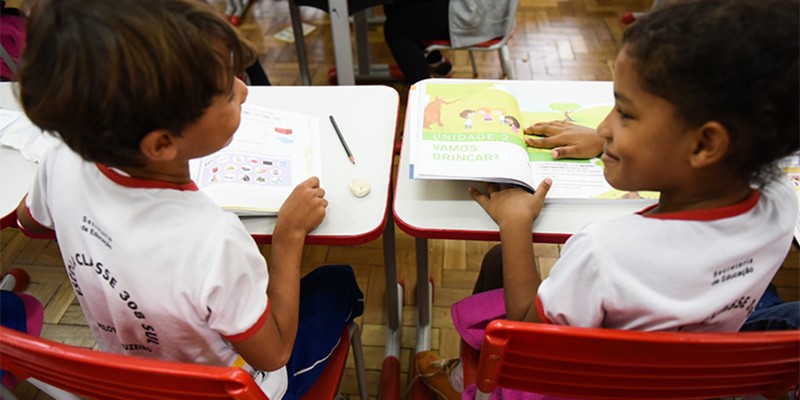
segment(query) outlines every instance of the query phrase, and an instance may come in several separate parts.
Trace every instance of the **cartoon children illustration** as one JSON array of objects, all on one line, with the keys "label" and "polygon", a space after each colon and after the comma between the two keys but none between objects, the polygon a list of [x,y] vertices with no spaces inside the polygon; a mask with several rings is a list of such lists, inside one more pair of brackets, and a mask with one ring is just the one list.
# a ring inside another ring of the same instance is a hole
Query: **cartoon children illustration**
[{"label": "cartoon children illustration", "polygon": [[488,123],[492,121],[493,119],[492,114],[490,109],[485,107],[484,107],[477,109],[477,113],[483,117],[484,122]]},{"label": "cartoon children illustration", "polygon": [[514,134],[518,134],[521,126],[519,122],[515,117],[508,115],[507,114],[504,118],[504,122],[510,126],[512,131]]},{"label": "cartoon children illustration", "polygon": [[505,110],[504,110],[500,108],[496,108],[491,111],[496,117],[495,120],[499,122],[501,124],[506,124],[505,117]]},{"label": "cartoon children illustration", "polygon": [[459,113],[459,116],[465,119],[464,124],[464,129],[467,130],[472,130],[473,126],[473,122],[472,118],[476,115],[476,111],[470,109],[466,109]]}]

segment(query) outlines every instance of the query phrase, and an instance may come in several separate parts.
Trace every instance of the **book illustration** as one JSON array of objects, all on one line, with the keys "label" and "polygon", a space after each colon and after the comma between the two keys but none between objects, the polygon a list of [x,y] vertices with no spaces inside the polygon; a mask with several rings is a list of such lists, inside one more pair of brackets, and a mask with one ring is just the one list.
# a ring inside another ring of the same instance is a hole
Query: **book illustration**
[{"label": "book illustration", "polygon": [[443,124],[441,117],[441,109],[442,105],[447,104],[441,97],[435,97],[425,106],[424,113],[423,127],[426,129],[430,129],[434,124],[442,128]]},{"label": "book illustration", "polygon": [[780,160],[778,164],[779,166],[788,177],[797,197],[798,203],[798,214],[795,220],[795,228],[794,232],[795,240],[800,244],[800,152],[797,152]]},{"label": "book illustration", "polygon": [[6,128],[12,124],[24,114],[23,112],[19,111],[0,108],[0,138],[5,132]]},{"label": "book illustration", "polygon": [[263,185],[279,187],[291,185],[290,175],[291,171],[291,159],[287,158],[264,157],[251,153],[234,153],[229,155],[222,155],[204,161],[197,184],[204,187],[214,184],[248,183],[252,185]]},{"label": "book illustration", "polygon": [[229,146],[194,162],[192,177],[195,183],[221,207],[241,215],[274,215],[291,192],[299,183],[312,176],[320,177],[321,165],[319,138],[319,123],[317,118],[299,113],[276,110],[246,104],[242,106],[241,122]]},{"label": "book illustration", "polygon": [[465,84],[463,85],[427,85],[425,91],[426,96],[430,99],[425,105],[423,131],[428,133],[443,132],[453,133],[467,130],[484,133],[514,133],[507,121],[512,120],[518,121],[518,111],[509,115],[508,110],[519,110],[516,99],[508,93],[489,84]]},{"label": "book illustration", "polygon": [[406,133],[412,135],[411,156],[411,178],[432,179],[457,179],[516,183],[533,190],[544,177],[551,177],[555,183],[547,199],[658,199],[658,193],[619,191],[610,186],[604,178],[602,162],[598,159],[576,159],[554,160],[549,149],[529,148],[525,142],[524,128],[537,122],[564,120],[584,126],[596,127],[610,111],[613,103],[611,87],[586,94],[543,93],[525,90],[522,82],[447,80],[425,80],[411,94],[418,97],[409,102],[410,108],[415,107],[420,114],[410,117]]},{"label": "book illustration", "polygon": [[13,149],[18,151],[26,160],[38,163],[42,161],[50,150],[59,144],[61,141],[58,137],[44,132],[37,126],[31,122],[23,112],[12,110],[0,109],[0,147]]}]

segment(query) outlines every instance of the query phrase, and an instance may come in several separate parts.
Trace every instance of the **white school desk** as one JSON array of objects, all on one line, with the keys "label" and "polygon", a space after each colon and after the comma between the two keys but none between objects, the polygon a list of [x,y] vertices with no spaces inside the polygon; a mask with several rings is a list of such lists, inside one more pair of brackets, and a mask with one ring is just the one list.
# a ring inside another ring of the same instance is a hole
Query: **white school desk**
[{"label": "white school desk", "polygon": [[[0,229],[11,226],[16,226],[16,210],[17,206],[27,191],[29,186],[33,179],[36,171],[36,164],[28,161],[16,150],[5,148],[0,148],[0,191]],[[5,104],[0,104],[0,107],[6,107]]]},{"label": "white school desk", "polygon": [[[398,170],[393,209],[396,223],[402,230],[416,238],[417,277],[428,277],[427,239],[437,238],[450,239],[499,241],[499,233],[497,225],[470,196],[467,189],[470,185],[483,189],[483,183],[451,180],[412,180],[409,176],[409,142],[404,136]],[[646,207],[644,203],[636,201],[628,203],[622,201],[613,203],[591,204],[546,204],[532,228],[532,240],[536,242],[553,243],[563,243],[574,233],[590,222],[604,220],[632,213]],[[417,352],[430,349],[431,319],[431,285],[417,284],[417,304],[428,304],[418,308],[417,339]],[[569,85],[569,90],[580,90],[583,82],[520,81],[519,86],[524,85],[527,93],[537,93],[546,102],[548,94],[560,91]],[[608,85],[609,104],[613,103],[613,88],[611,82],[604,82]],[[584,82],[588,85],[597,85],[597,82]],[[405,114],[415,112],[409,108]],[[514,85],[512,81],[501,82]]]},{"label": "white school desk", "polygon": [[[329,203],[325,220],[307,239],[308,244],[353,245],[375,240],[382,232],[387,212],[398,104],[398,92],[387,86],[305,87],[258,86],[249,88],[247,103],[279,109],[302,112],[319,117],[322,154],[322,185]],[[36,169],[36,164],[24,159],[18,151],[0,147],[0,181],[2,188],[0,196],[0,215],[5,216],[11,213],[27,191]],[[248,217],[241,219],[258,243],[269,243],[276,219],[272,217]],[[0,107],[17,110],[22,109],[11,91],[12,83],[0,83]],[[354,178],[363,178],[371,184],[371,193],[362,198],[355,198],[348,189],[348,182]],[[350,163],[328,118],[333,114],[355,158],[356,165]]]},{"label": "white school desk", "polygon": [[[248,103],[279,109],[306,113],[319,117],[322,154],[322,184],[329,202],[324,221],[307,237],[306,244],[357,245],[376,239],[386,231],[383,240],[384,244],[387,288],[397,288],[387,291],[387,358],[398,360],[400,341],[399,332],[402,289],[398,285],[394,239],[394,225],[388,212],[394,151],[394,142],[399,102],[398,92],[387,86],[327,86],[323,87],[289,86],[249,86]],[[36,170],[36,164],[25,160],[18,151],[0,148],[0,213],[15,225],[14,210],[28,189]],[[270,243],[276,217],[248,217],[241,220],[258,243]],[[11,83],[0,83],[0,108],[21,109],[11,91]],[[352,178],[363,178],[371,184],[371,192],[363,198],[357,198],[349,191],[348,184]],[[356,160],[356,165],[350,163],[340,142],[328,119],[329,114],[334,116]],[[399,382],[399,370],[389,379]]]},{"label": "white school desk", "polygon": [[[302,112],[320,117],[322,157],[322,184],[329,202],[324,222],[307,237],[306,244],[354,245],[368,242],[383,234],[387,319],[385,354],[381,376],[381,398],[397,398],[399,387],[400,328],[403,290],[398,281],[393,220],[388,212],[393,164],[395,136],[399,102],[397,91],[387,86],[274,86],[270,87],[250,87],[247,102],[273,108]],[[258,242],[266,243],[271,239],[275,218],[249,218],[243,218],[244,225]],[[350,193],[347,183],[354,178],[364,178],[371,184],[371,192],[364,198],[357,198]],[[333,114],[357,164],[351,164],[328,118]]]},{"label": "white school desk", "polygon": [[[261,86],[249,88],[247,103],[278,109],[301,112],[319,117],[322,154],[322,184],[329,202],[324,221],[307,238],[307,244],[344,245],[355,245],[373,240],[382,234],[387,215],[391,173],[393,165],[393,150],[398,108],[398,92],[387,86]],[[247,217],[241,219],[258,243],[269,243],[276,219],[271,217]],[[370,182],[371,192],[363,198],[357,198],[349,190],[348,183],[355,178],[362,178]],[[329,120],[329,115],[333,115],[354,156],[356,164],[351,164]]]},{"label": "white school desk", "polygon": [[[4,147],[0,147],[0,229],[11,226],[16,226],[16,210],[17,206],[26,193],[35,175],[36,169],[36,164],[25,159],[19,151]],[[0,82],[0,108],[15,110],[22,109],[13,93],[11,84],[7,82]],[[14,124],[8,127],[13,128]]]}]

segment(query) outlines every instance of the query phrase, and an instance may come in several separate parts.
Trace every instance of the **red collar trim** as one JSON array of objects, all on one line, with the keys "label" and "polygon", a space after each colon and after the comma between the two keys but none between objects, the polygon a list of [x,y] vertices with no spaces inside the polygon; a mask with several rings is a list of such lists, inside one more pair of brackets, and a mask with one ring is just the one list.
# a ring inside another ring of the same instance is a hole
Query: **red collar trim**
[{"label": "red collar trim", "polygon": [[194,181],[183,184],[178,184],[155,180],[142,179],[123,175],[104,165],[99,163],[95,163],[98,169],[108,178],[112,181],[122,186],[133,188],[169,189],[183,190],[188,191],[197,191],[198,189]]},{"label": "red collar trim", "polygon": [[671,220],[683,220],[708,221],[734,217],[746,213],[756,206],[760,198],[760,192],[751,188],[750,195],[741,202],[730,206],[709,209],[685,211],[661,214],[645,214],[649,211],[658,206],[658,204],[653,205],[642,210],[636,213],[648,218]]}]

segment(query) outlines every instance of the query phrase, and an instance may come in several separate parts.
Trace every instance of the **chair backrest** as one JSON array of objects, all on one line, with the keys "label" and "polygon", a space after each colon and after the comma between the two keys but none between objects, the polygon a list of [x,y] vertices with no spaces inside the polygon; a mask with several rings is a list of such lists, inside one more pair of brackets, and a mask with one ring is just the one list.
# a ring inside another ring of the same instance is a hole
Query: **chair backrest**
[{"label": "chair backrest", "polygon": [[763,394],[771,398],[797,387],[800,377],[800,330],[750,333],[688,333],[627,331],[585,328],[496,320],[488,326],[481,351],[476,381],[479,392],[490,393],[497,387],[566,397],[623,399],[628,398],[709,398],[753,394]]},{"label": "chair backrest", "polygon": [[106,399],[239,399],[268,400],[265,395],[246,371],[240,368],[209,366],[156,360],[106,353],[59,343],[35,337],[0,326],[0,369],[10,372],[20,379],[34,378],[39,381],[81,396]]},{"label": "chair backrest", "polygon": [[427,50],[450,50],[454,49],[467,50],[494,50],[504,46],[513,34],[516,23],[516,15],[519,4],[519,0],[510,0],[508,7],[508,12],[510,16],[506,21],[503,31],[503,35],[484,42],[461,48],[453,48],[449,39],[443,39],[425,40],[423,43]]},{"label": "chair backrest", "polygon": [[519,0],[511,0],[509,3],[509,7],[508,11],[510,16],[511,17],[507,19],[503,37],[507,40],[512,34],[514,30],[516,23],[516,16],[519,4]]}]

